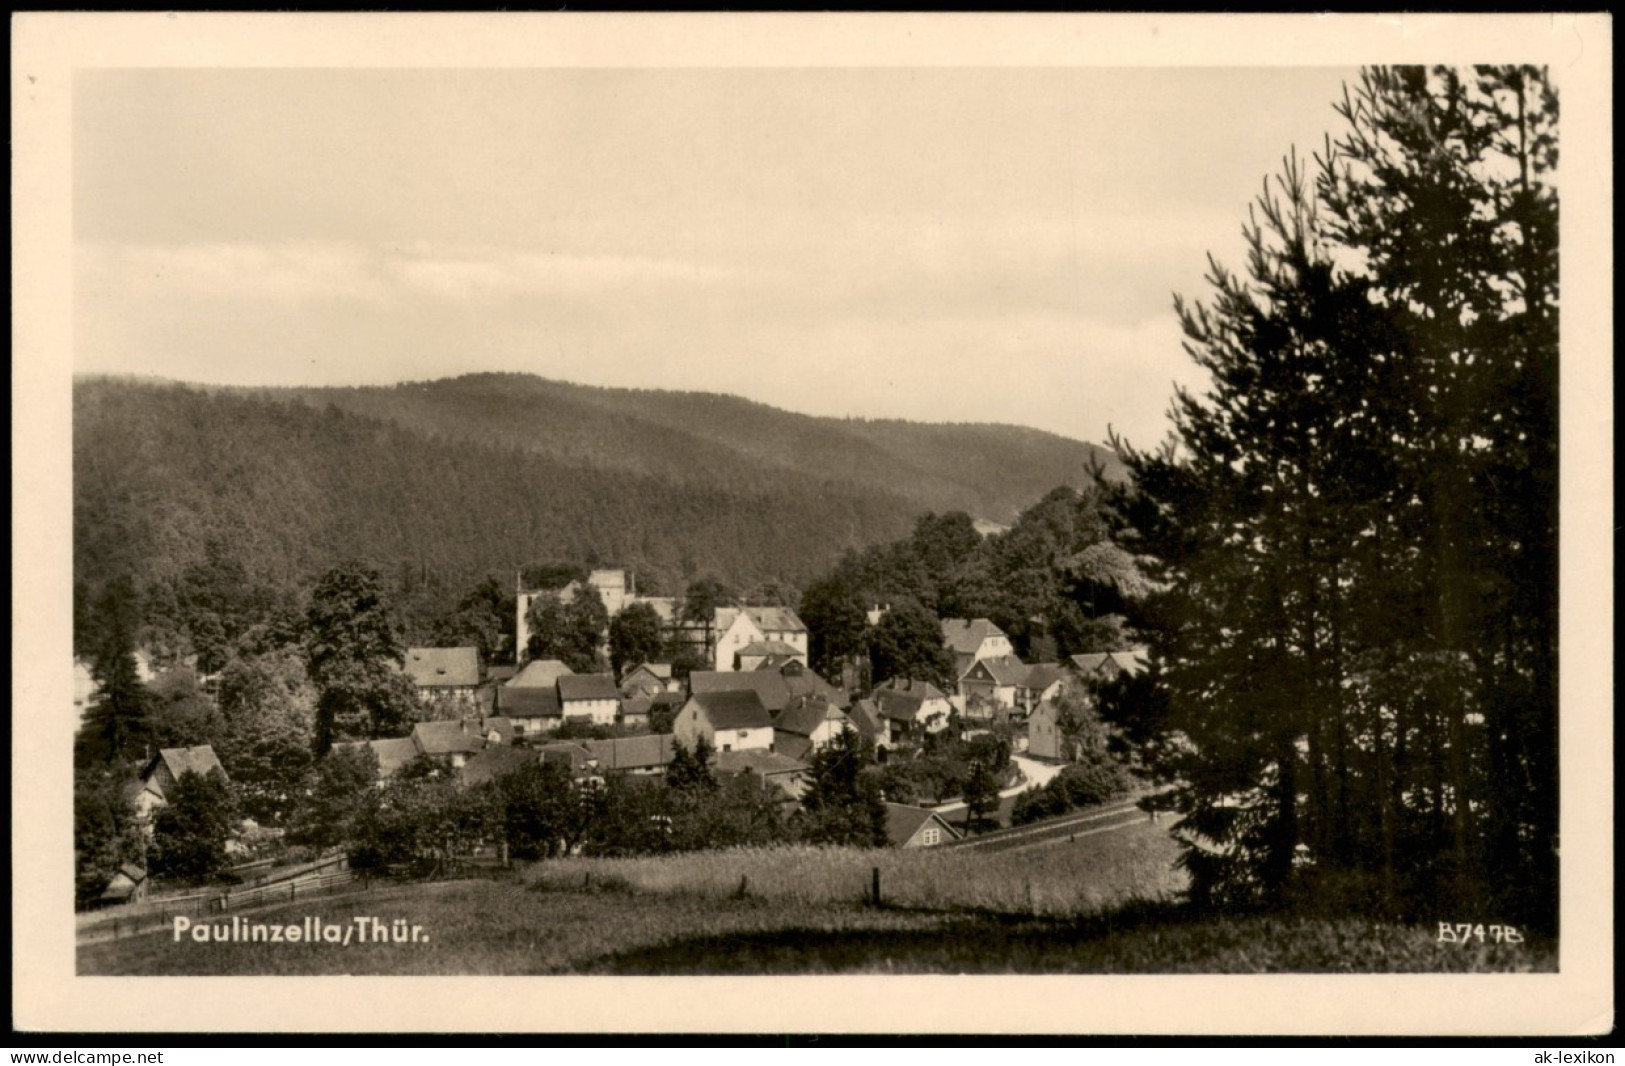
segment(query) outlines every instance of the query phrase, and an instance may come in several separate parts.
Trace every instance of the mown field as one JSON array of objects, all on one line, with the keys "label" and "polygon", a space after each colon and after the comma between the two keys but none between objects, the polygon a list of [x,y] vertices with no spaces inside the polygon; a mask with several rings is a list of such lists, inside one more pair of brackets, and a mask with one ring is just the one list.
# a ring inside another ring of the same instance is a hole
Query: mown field
[{"label": "mown field", "polygon": [[[747,850],[649,859],[556,861],[534,865],[509,882],[470,881],[382,888],[348,897],[286,905],[248,915],[256,921],[300,922],[308,915],[346,924],[359,915],[422,926],[427,940],[400,944],[206,944],[157,933],[79,948],[80,974],[289,974],[427,975],[961,973],[1174,973],[1514,971],[1555,969],[1555,945],[1537,940],[1519,945],[1438,945],[1432,930],[1349,919],[1334,921],[1295,918],[1196,918],[1171,900],[1180,883],[1167,865],[1174,848],[1163,827],[1146,825],[1016,853],[818,849]],[[883,907],[862,903],[876,865],[881,867]]]}]

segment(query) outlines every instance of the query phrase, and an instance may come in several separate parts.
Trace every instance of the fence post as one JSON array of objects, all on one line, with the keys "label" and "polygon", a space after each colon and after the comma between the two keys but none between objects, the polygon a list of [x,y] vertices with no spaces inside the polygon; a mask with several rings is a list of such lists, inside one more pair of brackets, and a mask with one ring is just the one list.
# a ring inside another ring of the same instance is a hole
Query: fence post
[{"label": "fence post", "polygon": [[871,901],[874,906],[878,907],[882,905],[881,884],[881,872],[879,866],[872,867]]}]

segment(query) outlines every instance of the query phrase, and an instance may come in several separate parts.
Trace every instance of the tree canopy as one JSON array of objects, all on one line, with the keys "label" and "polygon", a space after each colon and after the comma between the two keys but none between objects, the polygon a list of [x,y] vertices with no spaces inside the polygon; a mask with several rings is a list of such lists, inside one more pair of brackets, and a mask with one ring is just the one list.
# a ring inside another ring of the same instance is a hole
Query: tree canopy
[{"label": "tree canopy", "polygon": [[1146,452],[1123,446],[1135,487],[1117,491],[1118,541],[1155,561],[1156,588],[1137,615],[1154,634],[1168,692],[1163,769],[1178,783],[1196,895],[1207,902],[1277,900],[1350,878],[1391,911],[1477,905],[1549,921],[1556,896],[1556,188],[1556,98],[1542,69],[1368,68],[1336,109],[1345,124],[1309,169],[1293,155],[1260,196],[1249,224],[1246,277],[1212,264],[1209,300],[1177,303],[1189,351],[1213,381],[1206,393],[1179,392],[1170,444]]}]

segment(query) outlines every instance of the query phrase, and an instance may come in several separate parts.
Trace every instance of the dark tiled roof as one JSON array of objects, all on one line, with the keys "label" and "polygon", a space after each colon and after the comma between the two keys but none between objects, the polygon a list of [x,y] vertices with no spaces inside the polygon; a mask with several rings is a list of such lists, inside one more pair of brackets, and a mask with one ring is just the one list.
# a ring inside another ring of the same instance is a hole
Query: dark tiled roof
[{"label": "dark tiled roof", "polygon": [[806,632],[806,626],[792,608],[781,606],[748,606],[743,609],[759,629],[765,632]]},{"label": "dark tiled roof", "polygon": [[844,691],[832,685],[815,672],[802,666],[798,661],[779,668],[777,672],[783,677],[787,689],[792,697],[810,697],[819,698],[844,709],[849,704],[849,697]]},{"label": "dark tiled roof", "polygon": [[474,752],[483,747],[483,739],[470,727],[460,721],[442,720],[417,723],[413,728],[412,739],[423,754],[431,756],[447,755],[459,752]]},{"label": "dark tiled roof", "polygon": [[543,761],[567,761],[572,774],[580,774],[590,771],[597,760],[595,755],[583,745],[568,741],[557,741],[528,749],[538,754]]},{"label": "dark tiled roof", "polygon": [[772,721],[768,712],[755,692],[750,690],[733,691],[697,692],[691,698],[705,713],[713,729],[741,729],[771,727]]},{"label": "dark tiled roof", "polygon": [[461,780],[468,785],[476,785],[495,780],[538,760],[540,756],[532,749],[507,745],[496,745],[471,756],[461,769]]},{"label": "dark tiled roof", "polygon": [[882,732],[882,717],[878,707],[872,699],[861,699],[853,702],[847,712],[850,719],[861,734],[872,740],[877,738]]},{"label": "dark tiled roof", "polygon": [[492,665],[487,667],[486,678],[488,682],[504,683],[517,675],[519,667],[512,665]]},{"label": "dark tiled roof", "polygon": [[832,717],[843,722],[846,715],[825,700],[806,698],[799,699],[779,713],[773,721],[775,730],[807,737]]},{"label": "dark tiled roof", "polygon": [[507,717],[532,719],[541,718],[556,719],[562,717],[562,710],[556,690],[549,688],[520,688],[506,687],[499,690],[494,708]]},{"label": "dark tiled roof", "polygon": [[406,653],[403,666],[404,671],[418,688],[476,687],[480,682],[478,648],[469,646],[449,648],[409,648]]},{"label": "dark tiled roof", "polygon": [[928,699],[945,699],[946,694],[929,681],[893,678],[876,687],[874,692],[877,696],[883,693],[907,695],[917,701]]},{"label": "dark tiled roof", "polygon": [[788,681],[779,671],[694,671],[690,676],[690,689],[693,694],[748,691],[755,693],[764,708],[771,714],[779,713],[791,702],[792,694]]},{"label": "dark tiled roof", "polygon": [[812,741],[807,736],[793,733],[775,731],[774,751],[786,757],[798,760],[804,760],[809,757],[813,749]]},{"label": "dark tiled roof", "polygon": [[610,674],[563,675],[556,680],[560,699],[565,702],[587,700],[617,700],[620,694]]},{"label": "dark tiled roof", "polygon": [[800,654],[797,650],[789,645],[777,640],[756,641],[746,645],[736,653],[740,656],[772,656],[793,657]]},{"label": "dark tiled roof", "polygon": [[628,718],[648,717],[654,701],[647,697],[635,697],[621,699],[621,717]]},{"label": "dark tiled roof", "polygon": [[1148,667],[1148,653],[1146,648],[1135,648],[1127,651],[1077,654],[1070,657],[1068,661],[1078,672],[1086,676],[1097,674],[1111,675],[1119,671],[1135,676]]},{"label": "dark tiled roof", "polygon": [[[923,825],[935,816],[935,812],[922,808],[887,802],[887,835],[893,846],[901,846],[907,843]],[[959,833],[943,820],[942,825],[946,829],[950,839],[957,838]]]},{"label": "dark tiled roof", "polygon": [[984,672],[997,685],[1003,686],[1007,685],[1014,686],[1023,684],[1030,668],[1014,655],[1006,655],[981,660],[967,673],[967,677]]},{"label": "dark tiled roof", "polygon": [[645,769],[668,765],[674,757],[674,737],[670,734],[651,734],[638,736],[586,741],[585,746],[598,760],[600,767],[605,770],[624,770]]},{"label": "dark tiled roof", "polygon": [[1064,679],[1066,675],[1059,663],[1039,663],[1029,667],[1026,677],[1022,683],[1024,687],[1039,692]]},{"label": "dark tiled roof", "polygon": [[178,781],[182,774],[189,771],[204,775],[217,770],[225,777],[225,771],[211,745],[200,745],[195,747],[162,749],[143,777],[149,776],[160,760],[168,767],[171,775]]}]

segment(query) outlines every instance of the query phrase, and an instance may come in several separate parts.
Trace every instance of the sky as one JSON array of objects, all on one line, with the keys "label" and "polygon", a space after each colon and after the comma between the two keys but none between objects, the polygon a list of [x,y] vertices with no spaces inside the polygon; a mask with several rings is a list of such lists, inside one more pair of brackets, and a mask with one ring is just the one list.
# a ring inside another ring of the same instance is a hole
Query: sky
[{"label": "sky", "polygon": [[73,85],[74,370],[232,384],[376,384],[515,370],[584,384],[726,392],[812,415],[1015,423],[1100,442],[1110,426],[1142,445],[1162,438],[1174,383],[1202,383],[1182,346],[1171,297],[1204,297],[1207,254],[1240,269],[1246,208],[1290,148],[1313,153],[1339,121],[1331,106],[1355,71],[1327,68],[294,70],[212,69],[80,70]]}]

